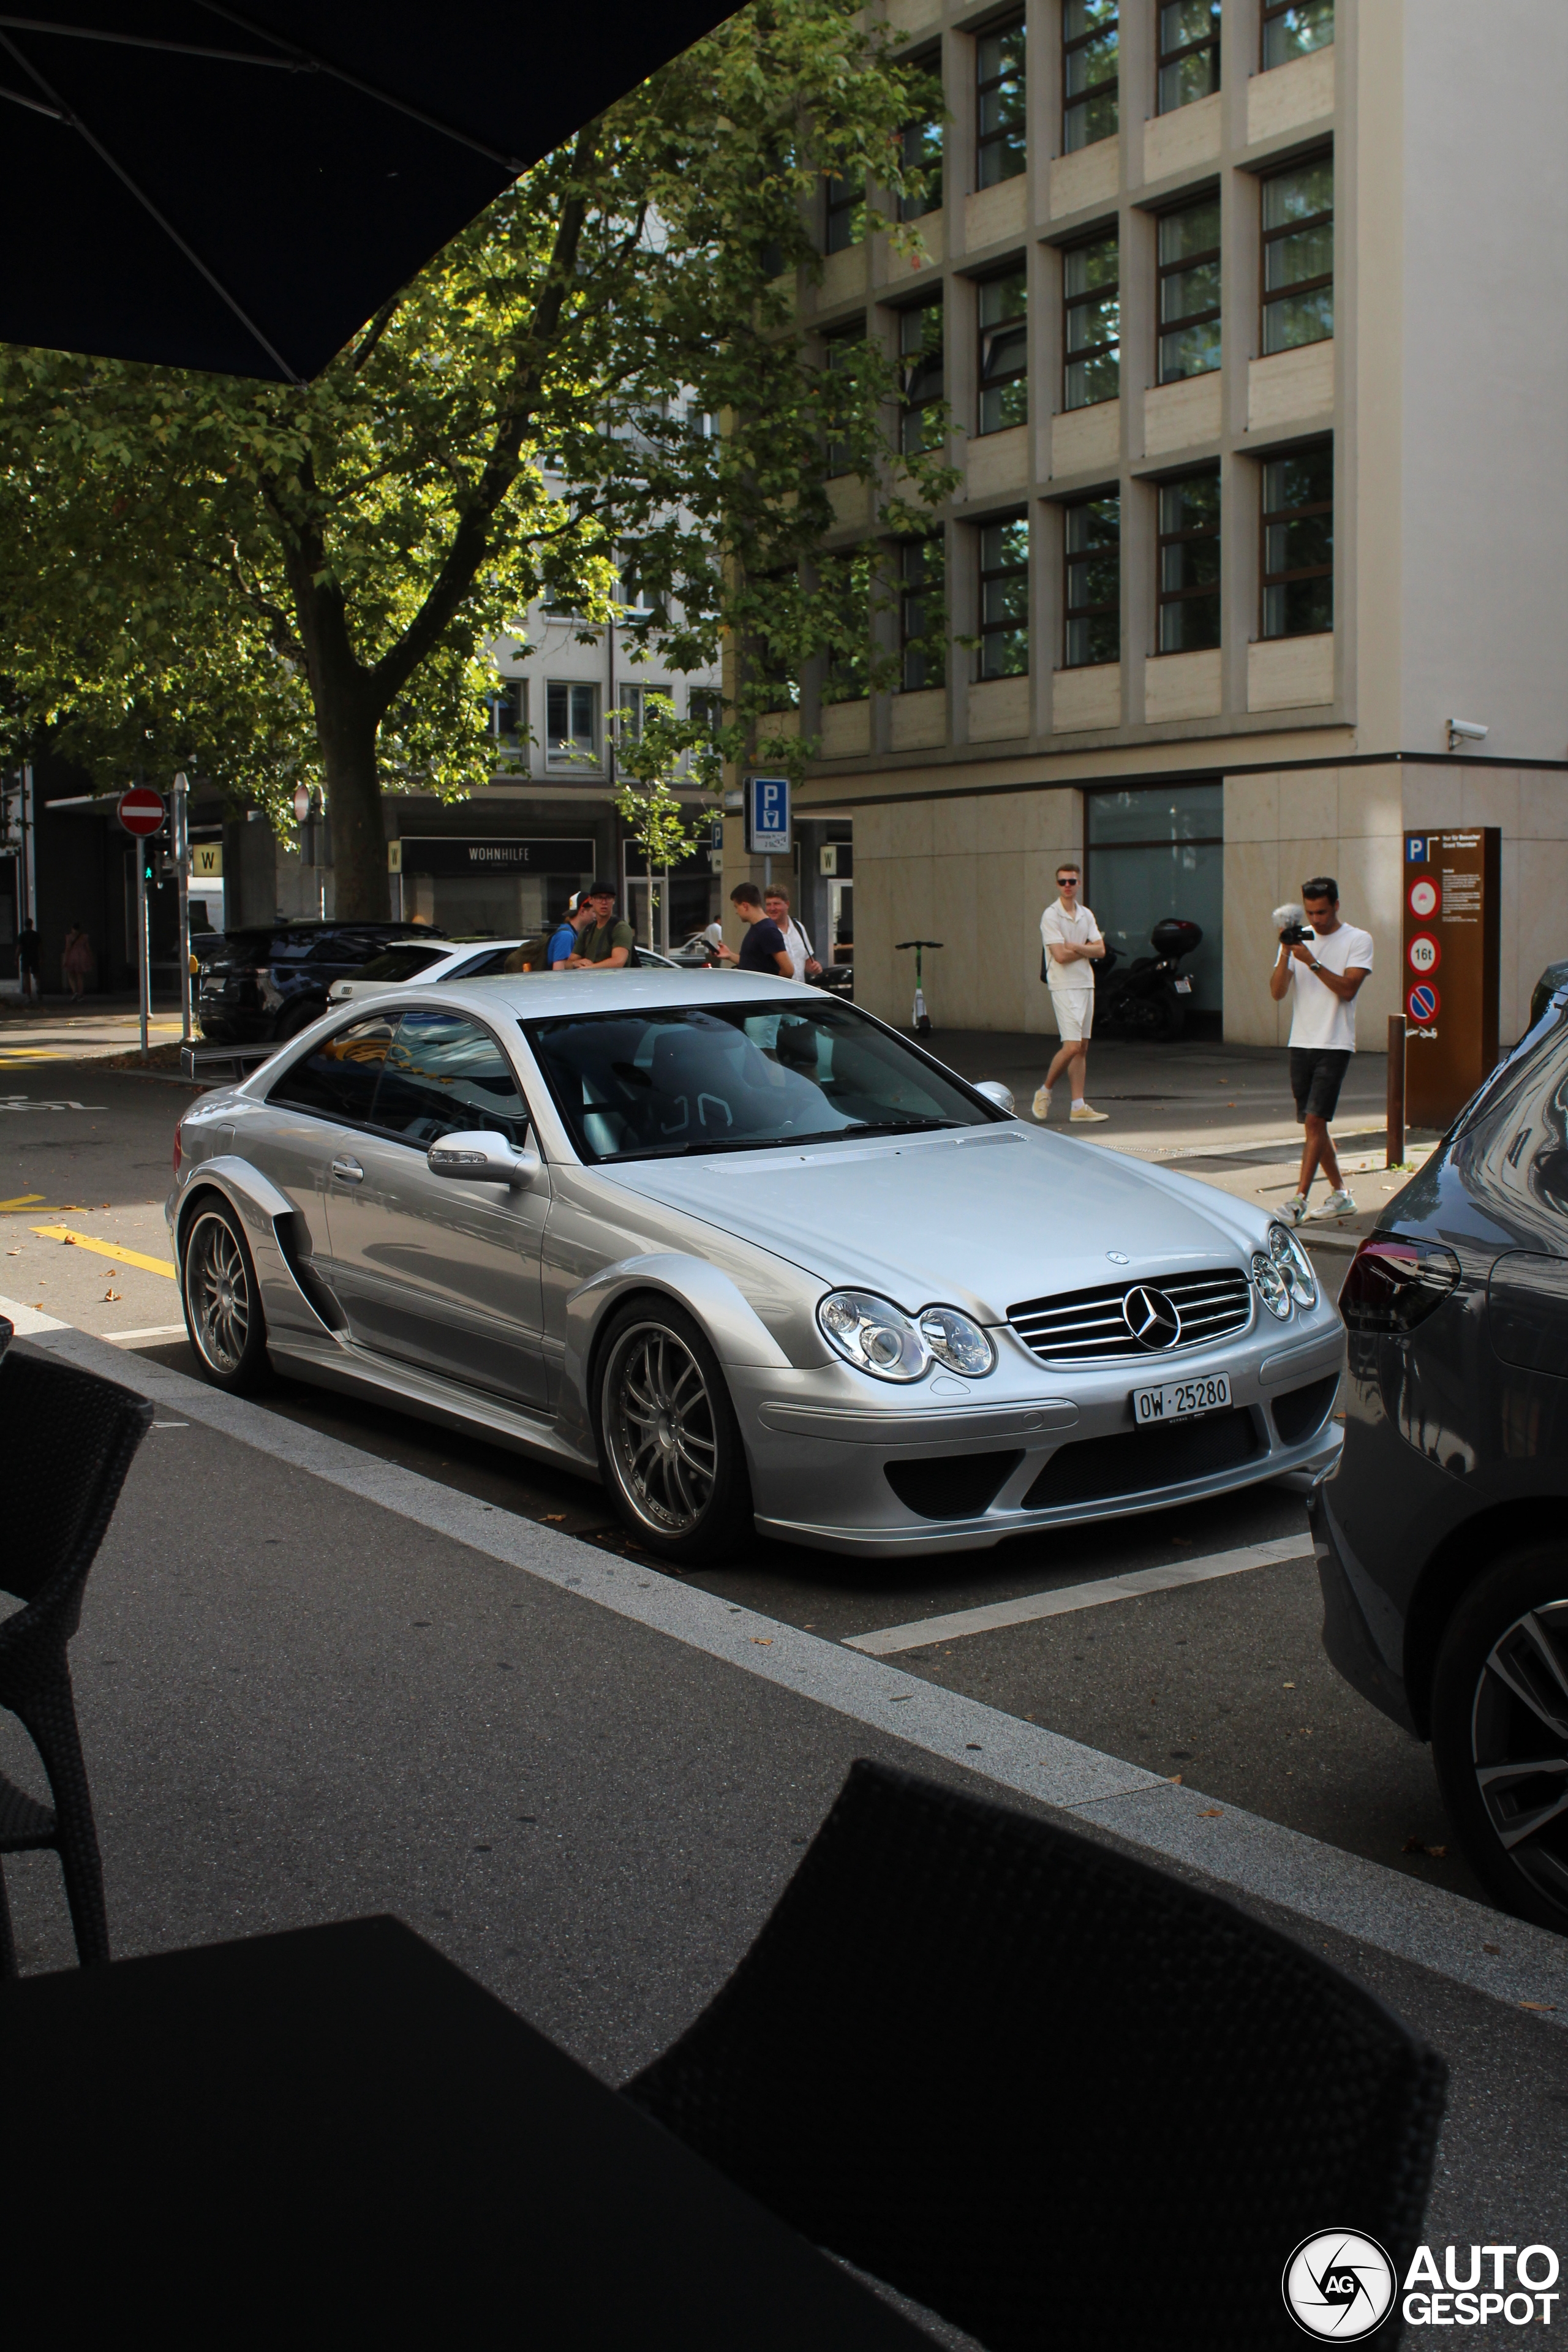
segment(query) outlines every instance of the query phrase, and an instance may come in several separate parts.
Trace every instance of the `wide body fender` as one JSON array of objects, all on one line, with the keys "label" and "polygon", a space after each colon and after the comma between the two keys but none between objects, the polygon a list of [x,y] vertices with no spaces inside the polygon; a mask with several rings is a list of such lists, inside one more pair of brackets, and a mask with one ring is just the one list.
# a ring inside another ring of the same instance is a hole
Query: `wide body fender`
[{"label": "wide body fender", "polygon": [[342,1323],[325,1284],[313,1275],[310,1261],[310,1236],[304,1222],[287,1195],[249,1162],[237,1155],[226,1154],[195,1164],[184,1192],[170,1200],[168,1214],[183,1278],[185,1226],[194,1202],[205,1190],[217,1190],[240,1219],[252,1255],[268,1330],[280,1333],[290,1330],[331,1337]]},{"label": "wide body fender", "polygon": [[730,1276],[701,1257],[677,1251],[637,1254],[605,1266],[570,1293],[565,1303],[564,1347],[558,1421],[563,1430],[593,1448],[596,1444],[589,1382],[595,1344],[606,1318],[623,1299],[637,1294],[661,1293],[686,1309],[704,1331],[722,1364],[789,1372],[791,1360]]}]

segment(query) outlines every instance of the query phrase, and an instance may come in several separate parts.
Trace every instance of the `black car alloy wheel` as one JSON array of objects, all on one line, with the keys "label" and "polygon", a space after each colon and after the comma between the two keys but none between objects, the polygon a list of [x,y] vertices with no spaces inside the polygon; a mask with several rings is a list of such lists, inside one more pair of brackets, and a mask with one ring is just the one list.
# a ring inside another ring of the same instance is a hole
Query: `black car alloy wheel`
[{"label": "black car alloy wheel", "polygon": [[1433,1752],[1446,1799],[1471,1864],[1509,1910],[1568,1932],[1568,1557],[1551,1545],[1515,1554],[1489,1573],[1457,1612],[1439,1657],[1433,1708]]},{"label": "black car alloy wheel", "polygon": [[185,1231],[182,1258],[182,1295],[188,1336],[209,1382],[239,1392],[256,1386],[266,1366],[265,1326],[250,1255],[234,1212],[217,1204],[199,1210]]},{"label": "black car alloy wheel", "polygon": [[676,1562],[710,1559],[742,1533],[750,1518],[750,1493],[739,1431],[718,1360],[694,1320],[670,1301],[631,1306],[614,1318],[600,1360],[600,1427],[605,1468],[620,1514],[647,1549]]}]

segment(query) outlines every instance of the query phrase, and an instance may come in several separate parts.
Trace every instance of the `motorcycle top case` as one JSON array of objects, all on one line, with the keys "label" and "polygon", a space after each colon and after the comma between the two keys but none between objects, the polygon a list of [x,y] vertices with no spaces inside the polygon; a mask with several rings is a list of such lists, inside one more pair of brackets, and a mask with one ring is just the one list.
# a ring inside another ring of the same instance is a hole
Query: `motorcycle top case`
[{"label": "motorcycle top case", "polygon": [[1156,924],[1151,932],[1151,942],[1159,956],[1174,959],[1193,953],[1201,945],[1204,935],[1201,927],[1192,921],[1181,919],[1166,919]]}]

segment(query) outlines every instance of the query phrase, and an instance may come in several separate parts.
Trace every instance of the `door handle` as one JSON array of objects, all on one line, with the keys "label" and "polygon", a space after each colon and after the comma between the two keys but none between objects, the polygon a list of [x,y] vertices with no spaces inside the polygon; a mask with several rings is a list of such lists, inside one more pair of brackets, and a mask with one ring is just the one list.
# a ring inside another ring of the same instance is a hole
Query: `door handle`
[{"label": "door handle", "polygon": [[348,1183],[358,1183],[363,1181],[364,1172],[361,1165],[352,1155],[342,1154],[334,1157],[331,1164],[331,1173],[333,1178]]}]

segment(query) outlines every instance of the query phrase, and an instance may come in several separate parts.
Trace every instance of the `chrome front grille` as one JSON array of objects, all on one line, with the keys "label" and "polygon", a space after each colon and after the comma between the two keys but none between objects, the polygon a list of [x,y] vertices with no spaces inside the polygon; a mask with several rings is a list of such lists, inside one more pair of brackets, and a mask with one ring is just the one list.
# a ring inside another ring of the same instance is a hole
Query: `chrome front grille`
[{"label": "chrome front grille", "polygon": [[[1109,1361],[1130,1359],[1146,1362],[1212,1342],[1248,1328],[1253,1309],[1252,1289],[1246,1275],[1236,1268],[1217,1267],[1131,1283],[1126,1280],[1012,1306],[1006,1319],[1038,1359],[1051,1363]],[[1141,1347],[1131,1334],[1122,1303],[1133,1288],[1158,1292],[1174,1307],[1180,1318],[1180,1335],[1170,1348],[1151,1349]]]}]

